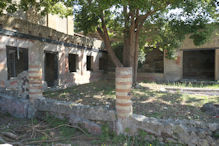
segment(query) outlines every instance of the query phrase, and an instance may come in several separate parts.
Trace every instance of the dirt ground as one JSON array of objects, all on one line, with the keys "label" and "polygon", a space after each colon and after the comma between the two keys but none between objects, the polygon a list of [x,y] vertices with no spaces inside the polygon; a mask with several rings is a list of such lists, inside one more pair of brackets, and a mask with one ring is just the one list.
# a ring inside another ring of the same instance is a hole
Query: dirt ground
[{"label": "dirt ground", "polygon": [[[138,85],[138,87],[132,90],[133,110],[135,114],[141,114],[147,116],[159,118],[163,119],[164,118],[181,119],[196,120],[212,122],[219,122],[218,118],[210,116],[200,110],[201,106],[206,103],[210,102],[215,103],[219,103],[219,97],[217,96],[199,95],[179,93],[174,93],[162,92],[162,89],[166,86],[170,87],[171,85],[151,83],[143,83],[143,82]],[[112,81],[103,80],[98,82],[81,85],[76,86],[61,90],[45,92],[44,95],[47,98],[51,98],[59,100],[70,101],[86,105],[97,106],[103,106],[110,109],[115,109],[115,98],[116,100],[115,91],[115,83]],[[206,88],[209,86],[205,86]]]}]

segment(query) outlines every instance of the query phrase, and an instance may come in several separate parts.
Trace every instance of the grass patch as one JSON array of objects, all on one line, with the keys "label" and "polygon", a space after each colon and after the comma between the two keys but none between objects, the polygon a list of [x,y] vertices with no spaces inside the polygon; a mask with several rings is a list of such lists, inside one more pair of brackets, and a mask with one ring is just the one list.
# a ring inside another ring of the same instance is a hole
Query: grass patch
[{"label": "grass patch", "polygon": [[215,89],[219,88],[219,82],[212,82],[201,81],[197,82],[175,82],[159,83],[153,83],[152,81],[152,84],[157,84],[167,86],[178,87],[182,87],[197,88],[208,88]]},{"label": "grass patch", "polygon": [[[166,84],[147,83],[141,82],[139,88],[132,89],[131,94],[132,92],[133,109],[134,113],[159,118],[172,118],[200,120],[208,121],[212,119],[212,117],[210,117],[204,113],[200,111],[200,107],[204,104],[210,102],[215,103],[219,103],[219,98],[216,96],[199,95],[183,93],[180,92],[176,93],[168,93],[162,92],[159,90],[165,86],[172,86],[172,84],[164,85]],[[48,98],[52,98],[60,100],[69,101],[86,105],[97,106],[106,106],[111,109],[115,109],[115,98],[116,100],[115,91],[115,83],[113,82],[103,80],[103,81],[96,82],[82,85],[80,85],[65,89],[51,92],[45,92],[44,96]],[[181,83],[174,85],[181,87],[188,87],[188,85]],[[192,87],[209,87],[206,85],[196,85],[191,84]],[[215,83],[215,85],[212,84],[211,87],[216,87],[219,85]]]},{"label": "grass patch", "polygon": [[54,128],[59,130],[60,137],[61,136],[67,138],[69,138],[73,136],[77,131],[77,129],[67,126],[68,125],[68,121],[64,119],[65,120],[61,120],[54,117],[50,115],[46,115],[45,122],[47,123],[50,128]]}]

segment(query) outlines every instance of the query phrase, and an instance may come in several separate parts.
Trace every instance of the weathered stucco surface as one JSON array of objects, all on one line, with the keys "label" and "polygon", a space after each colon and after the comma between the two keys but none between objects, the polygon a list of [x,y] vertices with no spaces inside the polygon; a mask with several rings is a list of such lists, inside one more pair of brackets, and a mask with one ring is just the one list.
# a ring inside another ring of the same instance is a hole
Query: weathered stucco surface
[{"label": "weathered stucco surface", "polygon": [[176,60],[168,59],[165,57],[164,58],[164,76],[165,80],[170,81],[176,81],[182,79],[182,72],[183,68],[182,67],[182,56],[183,52],[182,51],[178,51],[177,54],[177,58]]},{"label": "weathered stucco surface", "polygon": [[[87,37],[79,35],[73,35],[75,36],[65,34],[52,29],[25,21],[17,19],[4,15],[0,18],[1,30],[9,30],[11,33],[16,32],[30,35],[30,38],[19,38],[19,36],[14,36],[1,33],[0,38],[0,87],[9,88],[7,87],[11,86],[10,81],[8,81],[7,60],[6,52],[7,46],[13,47],[26,48],[28,51],[28,56],[29,70],[37,65],[41,75],[38,77],[45,84],[45,51],[55,53],[57,54],[58,66],[57,64],[58,72],[58,78],[56,82],[56,86],[65,87],[76,84],[88,83],[103,78],[103,70],[99,70],[99,58],[104,57],[104,52],[101,51],[102,45],[102,41]],[[70,72],[68,64],[68,54],[77,54],[78,56],[77,65],[78,67],[76,72]],[[86,66],[87,60],[87,56],[93,56],[92,66],[92,70],[87,70]],[[49,40],[49,42],[43,39],[39,40],[33,39],[31,38],[32,36],[42,38]],[[42,88],[41,82],[37,87],[31,85],[34,89],[36,95],[36,88]],[[35,78],[36,73],[34,73],[33,76]],[[30,72],[36,72],[35,70]],[[37,72],[37,76],[39,75]]]},{"label": "weathered stucco surface", "polygon": [[176,60],[170,60],[164,57],[164,74],[165,80],[172,81],[174,81],[179,80],[183,78],[183,51],[186,50],[200,50],[204,49],[206,50],[211,49],[215,50],[215,80],[218,80],[219,78],[218,62],[219,58],[218,52],[219,48],[219,36],[218,34],[219,30],[216,30],[213,34],[208,42],[203,45],[199,46],[195,46],[193,42],[193,40],[189,39],[188,35],[182,44],[181,48],[178,49],[176,53]]}]

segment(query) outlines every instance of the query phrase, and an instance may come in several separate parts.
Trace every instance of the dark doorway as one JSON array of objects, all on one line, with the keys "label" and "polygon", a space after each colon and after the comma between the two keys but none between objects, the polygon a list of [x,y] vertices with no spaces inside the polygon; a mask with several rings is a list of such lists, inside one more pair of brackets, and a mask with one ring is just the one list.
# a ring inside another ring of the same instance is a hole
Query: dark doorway
[{"label": "dark doorway", "polygon": [[18,74],[24,71],[27,71],[28,69],[28,49],[23,48],[13,47],[7,46],[7,59],[8,75],[8,79],[10,79],[12,77],[17,77]]},{"label": "dark doorway", "polygon": [[87,56],[87,61],[86,66],[87,70],[92,71],[92,68],[93,56]]},{"label": "dark doorway", "polygon": [[183,78],[185,79],[189,79],[206,80],[214,80],[215,62],[215,51],[213,50],[198,50],[196,51],[184,51],[183,54]]},{"label": "dark doorway", "polygon": [[72,72],[76,72],[77,70],[77,68],[78,64],[77,66],[78,59],[78,55],[74,54],[69,54],[68,58],[69,64],[69,71]]},{"label": "dark doorway", "polygon": [[45,52],[45,81],[47,82],[47,86],[50,87],[57,85],[57,82],[56,84],[58,77],[58,59],[56,51],[55,53],[53,52]]}]

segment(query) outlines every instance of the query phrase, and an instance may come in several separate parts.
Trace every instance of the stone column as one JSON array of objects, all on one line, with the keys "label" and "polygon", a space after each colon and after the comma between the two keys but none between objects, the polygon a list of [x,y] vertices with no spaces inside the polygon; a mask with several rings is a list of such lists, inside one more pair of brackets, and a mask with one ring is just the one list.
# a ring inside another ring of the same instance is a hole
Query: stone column
[{"label": "stone column", "polygon": [[124,133],[126,128],[130,126],[128,126],[129,121],[128,118],[133,114],[132,107],[132,103],[130,93],[131,88],[132,84],[132,68],[130,67],[117,67],[116,70],[116,102],[117,120],[117,125],[116,129],[118,134],[123,133]]},{"label": "stone column", "polygon": [[41,42],[36,41],[35,43],[34,41],[33,47],[29,49],[29,64],[28,68],[29,78],[29,97],[31,101],[34,101],[35,99],[39,99],[43,97],[42,94],[42,74],[43,50],[43,46]]}]

